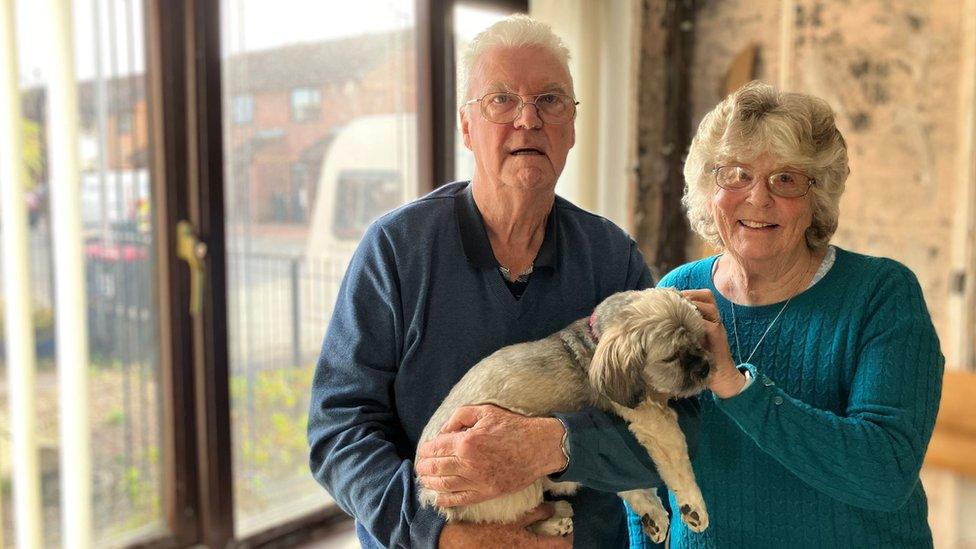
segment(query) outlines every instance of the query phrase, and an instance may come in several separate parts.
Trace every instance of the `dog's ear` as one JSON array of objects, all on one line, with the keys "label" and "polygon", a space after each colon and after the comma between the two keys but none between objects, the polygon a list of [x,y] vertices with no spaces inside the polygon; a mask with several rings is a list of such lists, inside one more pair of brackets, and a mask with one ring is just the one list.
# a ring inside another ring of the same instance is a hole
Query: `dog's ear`
[{"label": "dog's ear", "polygon": [[602,334],[595,350],[588,374],[591,385],[601,394],[618,404],[632,409],[644,399],[646,386],[642,373],[644,354],[644,345],[639,336],[632,331],[623,329],[619,324],[612,327]]}]

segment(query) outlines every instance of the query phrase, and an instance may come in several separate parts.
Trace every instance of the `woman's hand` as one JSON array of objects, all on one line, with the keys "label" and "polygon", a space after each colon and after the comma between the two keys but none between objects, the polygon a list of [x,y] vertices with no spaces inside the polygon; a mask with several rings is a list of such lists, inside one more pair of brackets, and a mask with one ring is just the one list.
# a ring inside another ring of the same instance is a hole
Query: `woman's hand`
[{"label": "woman's hand", "polygon": [[553,509],[550,504],[543,503],[528,513],[517,522],[512,524],[493,524],[449,523],[444,526],[439,539],[438,548],[443,549],[466,549],[526,547],[544,549],[570,549],[573,544],[573,536],[549,537],[535,535],[525,528],[535,523],[552,517]]},{"label": "woman's hand", "polygon": [[728,398],[739,394],[746,381],[744,375],[737,369],[728,345],[727,333],[723,324],[712,292],[708,289],[682,290],[681,295],[690,301],[696,306],[706,322],[706,346],[711,353],[715,368],[709,378],[708,387],[719,398]]},{"label": "woman's hand", "polygon": [[445,507],[474,504],[525,488],[540,477],[564,469],[567,464],[560,446],[565,427],[555,418],[536,418],[523,416],[493,405],[477,405],[460,407],[443,426],[439,435],[419,447],[416,469],[420,482],[427,488],[438,492],[437,504]]}]

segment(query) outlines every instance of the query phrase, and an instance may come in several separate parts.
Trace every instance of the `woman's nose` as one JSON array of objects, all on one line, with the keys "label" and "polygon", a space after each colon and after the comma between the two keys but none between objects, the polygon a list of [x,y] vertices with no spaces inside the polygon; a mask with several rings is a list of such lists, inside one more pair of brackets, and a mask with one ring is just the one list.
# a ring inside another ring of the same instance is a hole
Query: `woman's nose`
[{"label": "woman's nose", "polygon": [[747,200],[754,205],[759,206],[766,206],[772,203],[772,194],[769,189],[768,178],[762,178],[755,182],[755,184],[748,190]]}]

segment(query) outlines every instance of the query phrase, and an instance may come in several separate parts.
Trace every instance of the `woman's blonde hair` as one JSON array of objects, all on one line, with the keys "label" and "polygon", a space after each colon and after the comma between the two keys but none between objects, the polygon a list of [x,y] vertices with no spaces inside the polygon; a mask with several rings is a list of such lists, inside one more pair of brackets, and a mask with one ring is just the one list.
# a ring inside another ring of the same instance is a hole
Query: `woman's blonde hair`
[{"label": "woman's blonde hair", "polygon": [[713,246],[724,248],[708,206],[716,190],[713,169],[724,162],[735,161],[747,163],[765,151],[786,165],[802,171],[816,180],[810,190],[812,209],[812,223],[805,235],[808,247],[817,250],[826,246],[838,226],[839,204],[849,172],[847,148],[844,138],[836,127],[833,111],[825,101],[806,94],[781,92],[769,85],[754,80],[732,93],[704,117],[691,144],[684,168],[685,189],[682,203],[686,207],[692,229]]}]

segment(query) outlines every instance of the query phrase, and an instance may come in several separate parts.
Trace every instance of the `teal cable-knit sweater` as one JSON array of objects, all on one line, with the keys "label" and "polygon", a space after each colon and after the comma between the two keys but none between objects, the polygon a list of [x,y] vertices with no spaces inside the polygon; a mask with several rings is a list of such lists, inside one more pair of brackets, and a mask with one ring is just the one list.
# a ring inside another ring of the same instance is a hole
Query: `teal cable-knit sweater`
[{"label": "teal cable-knit sweater", "polygon": [[[707,505],[711,526],[700,535],[690,531],[679,519],[672,522],[671,547],[898,548],[932,547],[932,538],[927,522],[927,501],[918,475],[934,425],[940,398],[944,359],[917,279],[909,269],[893,260],[856,254],[838,248],[835,264],[821,281],[794,297],[751,360],[757,374],[753,384],[737,396],[722,400],[709,393],[703,394],[700,438],[693,466]],[[734,327],[731,305],[715,288],[711,275],[716,256],[678,267],[658,284],[682,289],[707,288],[715,294],[735,360],[745,360],[783,305],[736,306]],[[734,329],[738,329],[742,358],[736,354]],[[639,534],[639,522],[631,521],[633,534]]]}]

